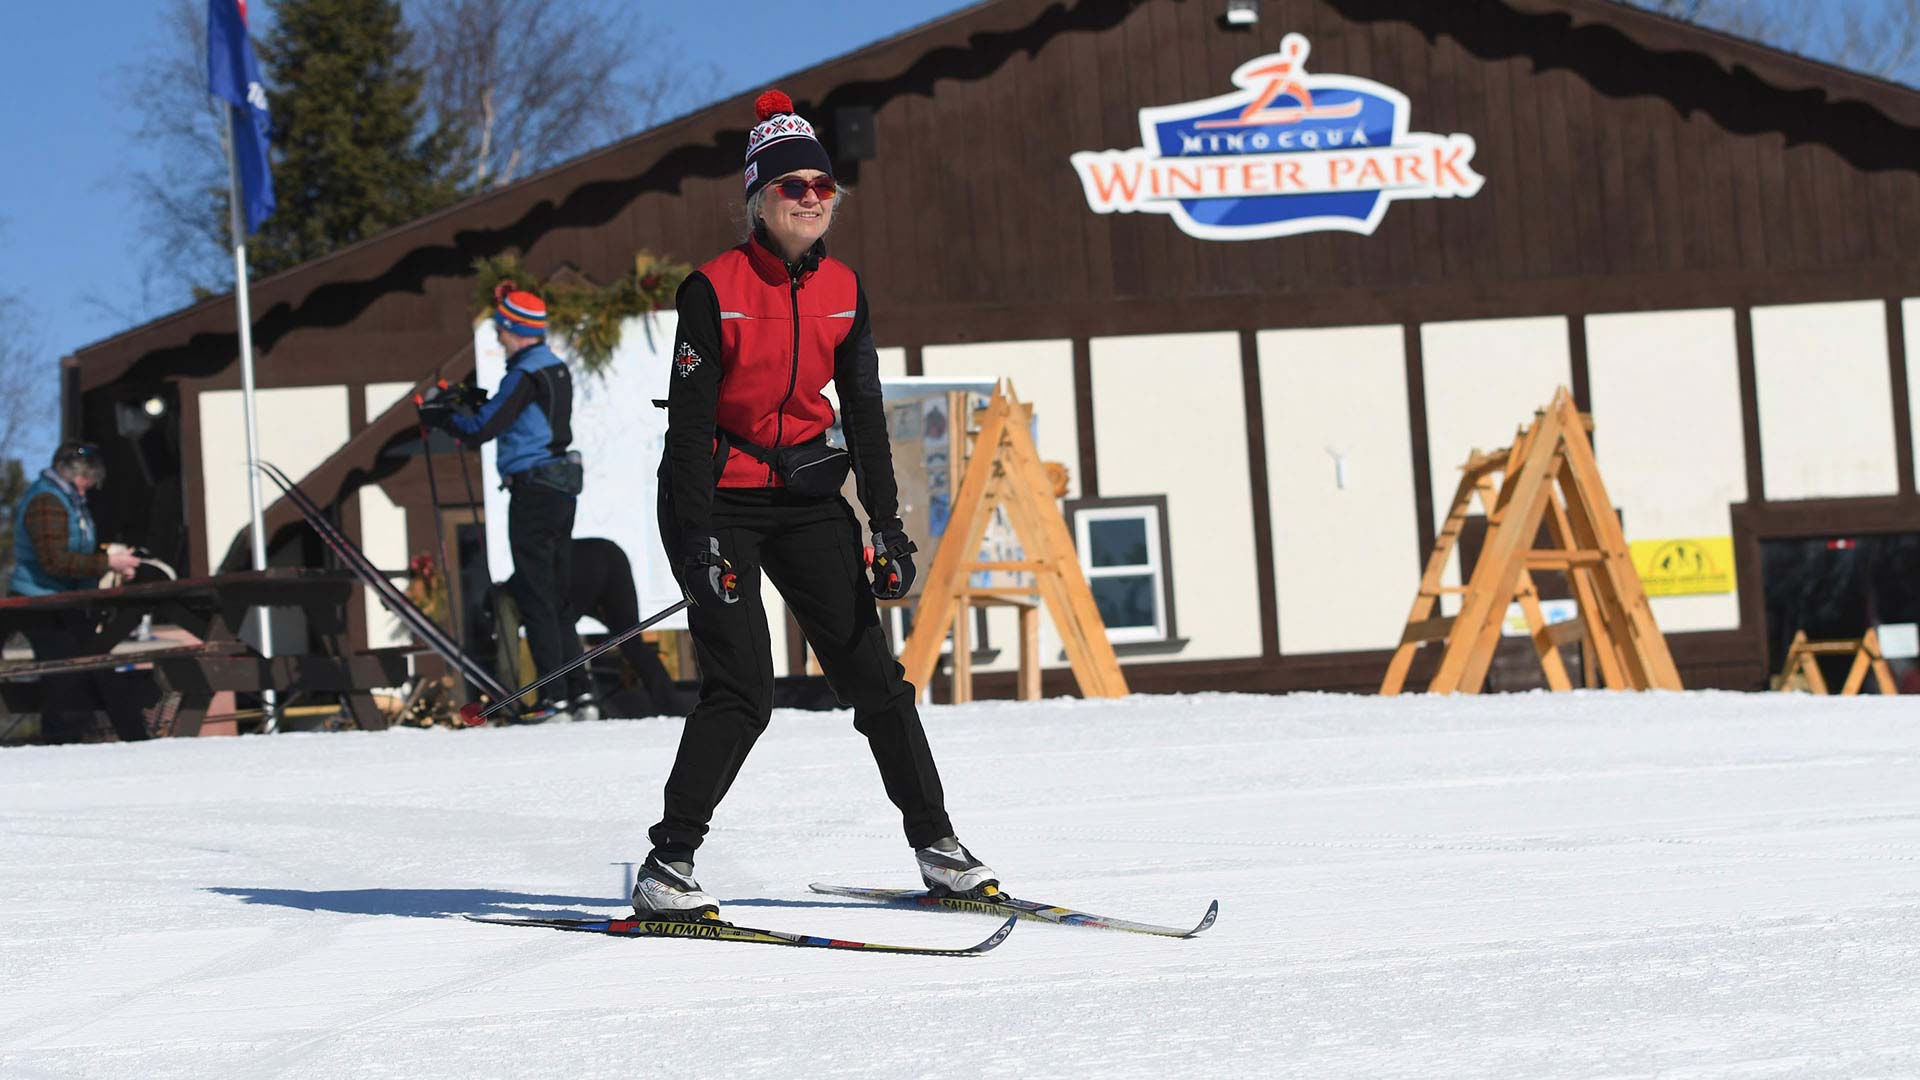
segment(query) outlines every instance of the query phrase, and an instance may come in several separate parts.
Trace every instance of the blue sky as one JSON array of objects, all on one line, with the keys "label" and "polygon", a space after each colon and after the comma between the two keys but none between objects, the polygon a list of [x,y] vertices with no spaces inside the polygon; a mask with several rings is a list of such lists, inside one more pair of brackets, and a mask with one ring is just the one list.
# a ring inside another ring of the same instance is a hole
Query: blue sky
[{"label": "blue sky", "polygon": [[[142,149],[130,134],[135,123],[118,101],[125,70],[154,45],[160,25],[157,0],[90,0],[85,5],[13,4],[7,23],[15,48],[0,70],[0,143],[9,148],[9,163],[0,172],[0,267],[9,294],[25,308],[27,341],[45,358],[49,385],[56,383],[58,357],[129,327],[128,318],[104,310],[94,297],[149,318],[174,308],[171,302],[142,306],[142,219],[121,177],[142,163]],[[723,98],[969,6],[972,0],[835,0],[800,4],[770,0],[728,0],[722,5],[646,4],[646,19],[669,33],[683,61],[692,67],[710,67],[721,76],[692,106]],[[50,452],[57,434],[50,418],[46,433],[30,451],[29,464]],[[723,6],[728,18],[710,16]]]}]

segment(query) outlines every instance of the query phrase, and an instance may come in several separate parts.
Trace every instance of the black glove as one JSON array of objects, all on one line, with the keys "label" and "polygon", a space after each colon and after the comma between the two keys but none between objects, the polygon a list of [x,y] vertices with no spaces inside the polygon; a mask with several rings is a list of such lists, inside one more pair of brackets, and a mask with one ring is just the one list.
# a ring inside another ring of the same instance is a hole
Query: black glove
[{"label": "black glove", "polygon": [[695,607],[714,600],[730,605],[739,602],[738,576],[729,563],[721,554],[717,537],[690,538],[681,561],[680,581],[686,600]]},{"label": "black glove", "polygon": [[450,402],[443,397],[421,400],[416,403],[421,423],[430,428],[438,428],[451,431],[453,427],[452,422],[455,411]]},{"label": "black glove", "polygon": [[880,599],[897,599],[906,595],[915,580],[916,570],[910,555],[918,549],[895,521],[891,526],[877,527],[873,535],[871,564],[873,596]]},{"label": "black glove", "polygon": [[416,404],[425,418],[430,414],[442,417],[449,415],[471,416],[489,399],[489,392],[484,388],[465,383],[449,385],[443,382],[415,395]]}]

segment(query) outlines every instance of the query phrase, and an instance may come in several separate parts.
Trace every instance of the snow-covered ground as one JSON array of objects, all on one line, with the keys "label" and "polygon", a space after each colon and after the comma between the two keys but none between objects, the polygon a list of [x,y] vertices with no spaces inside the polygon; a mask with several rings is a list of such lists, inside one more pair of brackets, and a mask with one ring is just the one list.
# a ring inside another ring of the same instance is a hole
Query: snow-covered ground
[{"label": "snow-covered ground", "polygon": [[[1145,921],[1190,923],[1218,896],[1221,920],[1198,940],[1169,940],[1024,922],[997,952],[968,960],[852,954],[675,940],[626,940],[472,924],[452,912],[618,913],[622,863],[641,857],[680,723],[654,720],[544,728],[290,736],[0,751],[0,1077],[482,1077],[1853,1076],[1920,1075],[1920,709],[1913,701],[1782,696],[1580,694],[1438,699],[1213,696],[931,708],[926,716],[962,837],[1002,873],[1014,894]],[[956,945],[978,941],[993,925],[978,915],[877,909],[808,893],[808,881],[912,886],[911,857],[848,715],[780,713],[722,809],[698,870],[735,922],[871,940]]]}]

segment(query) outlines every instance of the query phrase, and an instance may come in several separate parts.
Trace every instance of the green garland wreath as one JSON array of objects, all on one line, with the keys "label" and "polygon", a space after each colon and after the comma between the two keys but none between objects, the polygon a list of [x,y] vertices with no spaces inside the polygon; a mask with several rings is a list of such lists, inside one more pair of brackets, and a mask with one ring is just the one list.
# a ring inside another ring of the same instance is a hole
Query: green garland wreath
[{"label": "green garland wreath", "polygon": [[604,286],[586,282],[544,280],[528,271],[516,252],[475,260],[476,281],[474,299],[476,314],[483,317],[492,313],[494,286],[503,281],[512,281],[520,288],[538,294],[547,304],[549,333],[565,341],[567,351],[588,374],[603,375],[621,339],[621,324],[626,319],[654,312],[670,305],[691,267],[642,251],[636,254],[633,271]]}]

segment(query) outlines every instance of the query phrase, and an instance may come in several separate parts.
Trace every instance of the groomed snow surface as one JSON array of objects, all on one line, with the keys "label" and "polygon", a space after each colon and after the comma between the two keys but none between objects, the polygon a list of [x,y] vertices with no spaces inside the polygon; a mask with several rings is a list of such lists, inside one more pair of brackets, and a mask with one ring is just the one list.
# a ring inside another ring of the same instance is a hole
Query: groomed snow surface
[{"label": "groomed snow surface", "polygon": [[[0,751],[0,1077],[473,1077],[1920,1076],[1920,707],[1903,699],[1579,694],[1467,698],[1215,695],[928,708],[926,718],[961,836],[1022,896],[1143,921],[1191,924],[1217,896],[1220,922],[1200,939],[1174,940],[1023,922],[996,953],[961,959],[839,953],[684,940],[631,940],[474,924],[454,913],[620,914],[622,863],[640,859],[681,723],[660,719],[535,728],[283,736]],[[881,909],[808,893],[809,881],[912,887],[912,860],[850,715],[780,712],[717,817],[697,872],[736,923],[903,944],[970,945],[995,925],[981,915]]]}]

